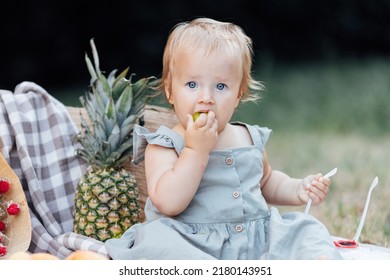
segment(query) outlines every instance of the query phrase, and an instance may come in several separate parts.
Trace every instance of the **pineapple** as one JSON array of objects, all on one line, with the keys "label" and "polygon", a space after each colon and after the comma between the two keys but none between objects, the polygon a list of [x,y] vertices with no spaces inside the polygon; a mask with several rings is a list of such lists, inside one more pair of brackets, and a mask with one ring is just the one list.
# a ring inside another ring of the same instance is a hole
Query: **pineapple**
[{"label": "pineapple", "polygon": [[93,54],[94,66],[86,53],[85,58],[91,78],[89,90],[80,99],[81,103],[88,113],[89,122],[83,117],[81,121],[82,133],[76,137],[81,146],[77,151],[77,155],[84,159],[88,165],[86,172],[79,181],[75,194],[74,215],[74,223],[73,228],[74,232],[103,241],[112,238],[119,238],[131,225],[140,222],[140,212],[138,200],[138,191],[135,176],[123,168],[123,164],[129,161],[132,155],[133,141],[132,136],[134,125],[142,122],[143,110],[148,99],[153,96],[153,85],[156,81],[154,77],[143,78],[132,84],[133,73],[127,80],[128,68],[116,77],[116,70],[112,71],[107,78],[100,70],[98,54],[92,38],[90,42]]}]

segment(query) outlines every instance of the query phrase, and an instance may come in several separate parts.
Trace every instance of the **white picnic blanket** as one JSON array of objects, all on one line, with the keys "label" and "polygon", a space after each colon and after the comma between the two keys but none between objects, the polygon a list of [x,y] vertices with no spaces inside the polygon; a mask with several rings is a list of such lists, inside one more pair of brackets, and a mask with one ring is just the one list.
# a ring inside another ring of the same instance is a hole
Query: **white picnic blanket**
[{"label": "white picnic blanket", "polygon": [[72,139],[78,130],[68,113],[64,105],[53,97],[45,90],[37,84],[30,82],[23,82],[16,87],[14,92],[0,89],[0,148],[4,157],[13,169],[22,183],[30,210],[32,226],[32,238],[29,252],[47,252],[55,255],[63,259],[73,251],[79,249],[86,249],[98,252],[103,254],[107,254],[103,243],[94,239],[72,233],[73,223],[73,217],[72,213],[75,188],[86,167],[82,161],[75,156],[76,143]]}]

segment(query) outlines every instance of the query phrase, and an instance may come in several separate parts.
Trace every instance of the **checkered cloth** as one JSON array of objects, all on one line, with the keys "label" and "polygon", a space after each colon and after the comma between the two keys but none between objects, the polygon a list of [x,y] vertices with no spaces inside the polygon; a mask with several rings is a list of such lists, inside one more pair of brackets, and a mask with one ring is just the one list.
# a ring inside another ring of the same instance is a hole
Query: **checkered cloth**
[{"label": "checkered cloth", "polygon": [[73,251],[79,249],[91,250],[107,255],[104,243],[72,232],[73,224],[73,217],[72,212],[73,208],[75,187],[86,168],[83,162],[75,156],[75,150],[78,144],[73,141],[73,136],[78,133],[78,129],[71,119],[65,106],[53,97],[45,90],[37,84],[30,82],[24,82],[15,87],[15,92],[0,90],[0,146],[2,154],[20,179],[29,205],[32,225],[32,240],[29,248],[29,252],[47,252],[64,259]]}]

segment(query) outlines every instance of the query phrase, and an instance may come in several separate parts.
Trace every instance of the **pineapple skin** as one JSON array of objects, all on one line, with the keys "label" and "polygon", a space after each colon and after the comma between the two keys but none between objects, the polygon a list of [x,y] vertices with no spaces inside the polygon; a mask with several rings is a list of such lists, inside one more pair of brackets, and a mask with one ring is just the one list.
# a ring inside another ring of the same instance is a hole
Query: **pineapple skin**
[{"label": "pineapple skin", "polygon": [[138,191],[135,176],[124,169],[118,170],[112,168],[108,170],[99,170],[93,171],[90,167],[85,175],[80,179],[75,196],[74,217],[74,232],[80,234],[99,240],[103,242],[112,238],[119,238],[131,226],[141,221],[140,216],[140,211],[138,199]]},{"label": "pineapple skin", "polygon": [[74,218],[73,232],[103,241],[112,238],[118,238],[131,226],[141,221],[141,211],[139,207],[137,182],[134,175],[123,168],[131,159],[133,151],[133,130],[136,124],[141,124],[145,106],[148,100],[156,95],[155,86],[155,76],[143,78],[134,83],[132,81],[133,73],[127,78],[129,67],[116,76],[116,70],[111,71],[107,77],[100,69],[99,57],[93,39],[90,40],[94,63],[90,59],[86,53],[85,60],[91,77],[89,89],[80,100],[88,115],[89,121],[81,117],[81,124],[82,132],[75,137],[81,146],[76,151],[76,155],[82,158],[89,166],[86,173],[81,178],[76,188],[75,193],[73,214]]}]

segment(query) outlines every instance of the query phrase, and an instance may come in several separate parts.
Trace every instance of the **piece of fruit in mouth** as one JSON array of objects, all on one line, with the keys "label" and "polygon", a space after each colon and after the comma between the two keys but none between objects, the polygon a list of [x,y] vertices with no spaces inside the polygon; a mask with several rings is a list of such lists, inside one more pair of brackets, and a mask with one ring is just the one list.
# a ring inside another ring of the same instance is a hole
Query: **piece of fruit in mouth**
[{"label": "piece of fruit in mouth", "polygon": [[196,121],[199,116],[203,113],[207,115],[209,113],[207,112],[195,112],[193,115],[193,120]]}]

